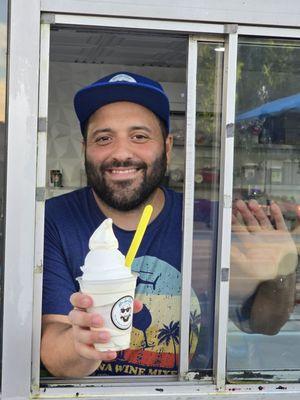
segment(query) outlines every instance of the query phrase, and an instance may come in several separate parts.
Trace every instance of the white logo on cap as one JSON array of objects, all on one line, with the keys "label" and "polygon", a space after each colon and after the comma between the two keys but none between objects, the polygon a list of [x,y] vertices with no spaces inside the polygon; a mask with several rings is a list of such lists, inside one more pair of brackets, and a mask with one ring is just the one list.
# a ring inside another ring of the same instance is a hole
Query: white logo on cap
[{"label": "white logo on cap", "polygon": [[126,74],[120,74],[116,75],[109,80],[109,82],[125,81],[130,82],[136,83],[136,81],[133,77]]}]

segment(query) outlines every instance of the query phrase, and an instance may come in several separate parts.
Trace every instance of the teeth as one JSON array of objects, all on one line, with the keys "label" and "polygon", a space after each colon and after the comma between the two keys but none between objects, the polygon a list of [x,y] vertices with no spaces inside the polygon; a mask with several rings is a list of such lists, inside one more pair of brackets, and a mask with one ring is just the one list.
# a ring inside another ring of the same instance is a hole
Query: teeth
[{"label": "teeth", "polygon": [[126,170],[111,170],[111,173],[116,174],[124,174],[133,173],[137,170],[135,169],[130,169]]}]

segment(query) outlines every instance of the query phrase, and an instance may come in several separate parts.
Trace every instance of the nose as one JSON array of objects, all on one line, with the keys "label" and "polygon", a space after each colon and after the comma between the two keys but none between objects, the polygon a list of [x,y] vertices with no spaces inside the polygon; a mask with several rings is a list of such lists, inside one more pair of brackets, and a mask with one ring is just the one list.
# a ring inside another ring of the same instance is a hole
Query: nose
[{"label": "nose", "polygon": [[129,160],[133,158],[133,154],[132,145],[129,140],[128,138],[116,138],[114,144],[112,154],[112,159],[120,161],[124,161]]}]

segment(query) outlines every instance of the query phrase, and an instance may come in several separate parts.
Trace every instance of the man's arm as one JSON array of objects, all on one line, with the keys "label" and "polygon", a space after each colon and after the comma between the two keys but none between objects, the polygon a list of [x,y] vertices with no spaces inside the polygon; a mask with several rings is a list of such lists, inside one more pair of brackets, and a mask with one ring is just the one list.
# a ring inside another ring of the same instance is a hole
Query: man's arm
[{"label": "man's arm", "polygon": [[269,335],[274,335],[278,333],[281,328],[287,321],[294,308],[295,300],[296,274],[294,273],[285,276],[281,276],[275,279],[261,283],[258,288],[254,296],[252,305],[250,310],[249,321],[250,330],[255,333],[259,333]]},{"label": "man's arm", "polygon": [[81,377],[89,375],[95,371],[102,361],[110,361],[116,357],[116,352],[100,352],[95,349],[93,343],[104,343],[110,340],[109,332],[105,331],[94,331],[89,328],[101,328],[103,325],[103,321],[100,315],[85,313],[85,308],[92,306],[92,299],[89,297],[80,293],[75,293],[71,298],[71,302],[75,308],[70,312],[69,316],[49,314],[43,316],[42,323],[41,359],[46,368],[52,375],[62,377]]}]

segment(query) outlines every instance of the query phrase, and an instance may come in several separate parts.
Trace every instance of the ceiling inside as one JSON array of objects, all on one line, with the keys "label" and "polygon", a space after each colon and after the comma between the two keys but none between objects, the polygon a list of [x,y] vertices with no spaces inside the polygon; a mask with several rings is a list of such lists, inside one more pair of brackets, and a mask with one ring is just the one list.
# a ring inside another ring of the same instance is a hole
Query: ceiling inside
[{"label": "ceiling inside", "polygon": [[186,37],[163,34],[139,32],[119,31],[114,30],[104,31],[99,29],[54,27],[51,31],[50,52],[51,61],[62,62],[66,62],[100,64],[118,64],[140,66],[175,67],[178,68],[185,68],[186,63],[187,41]]}]

